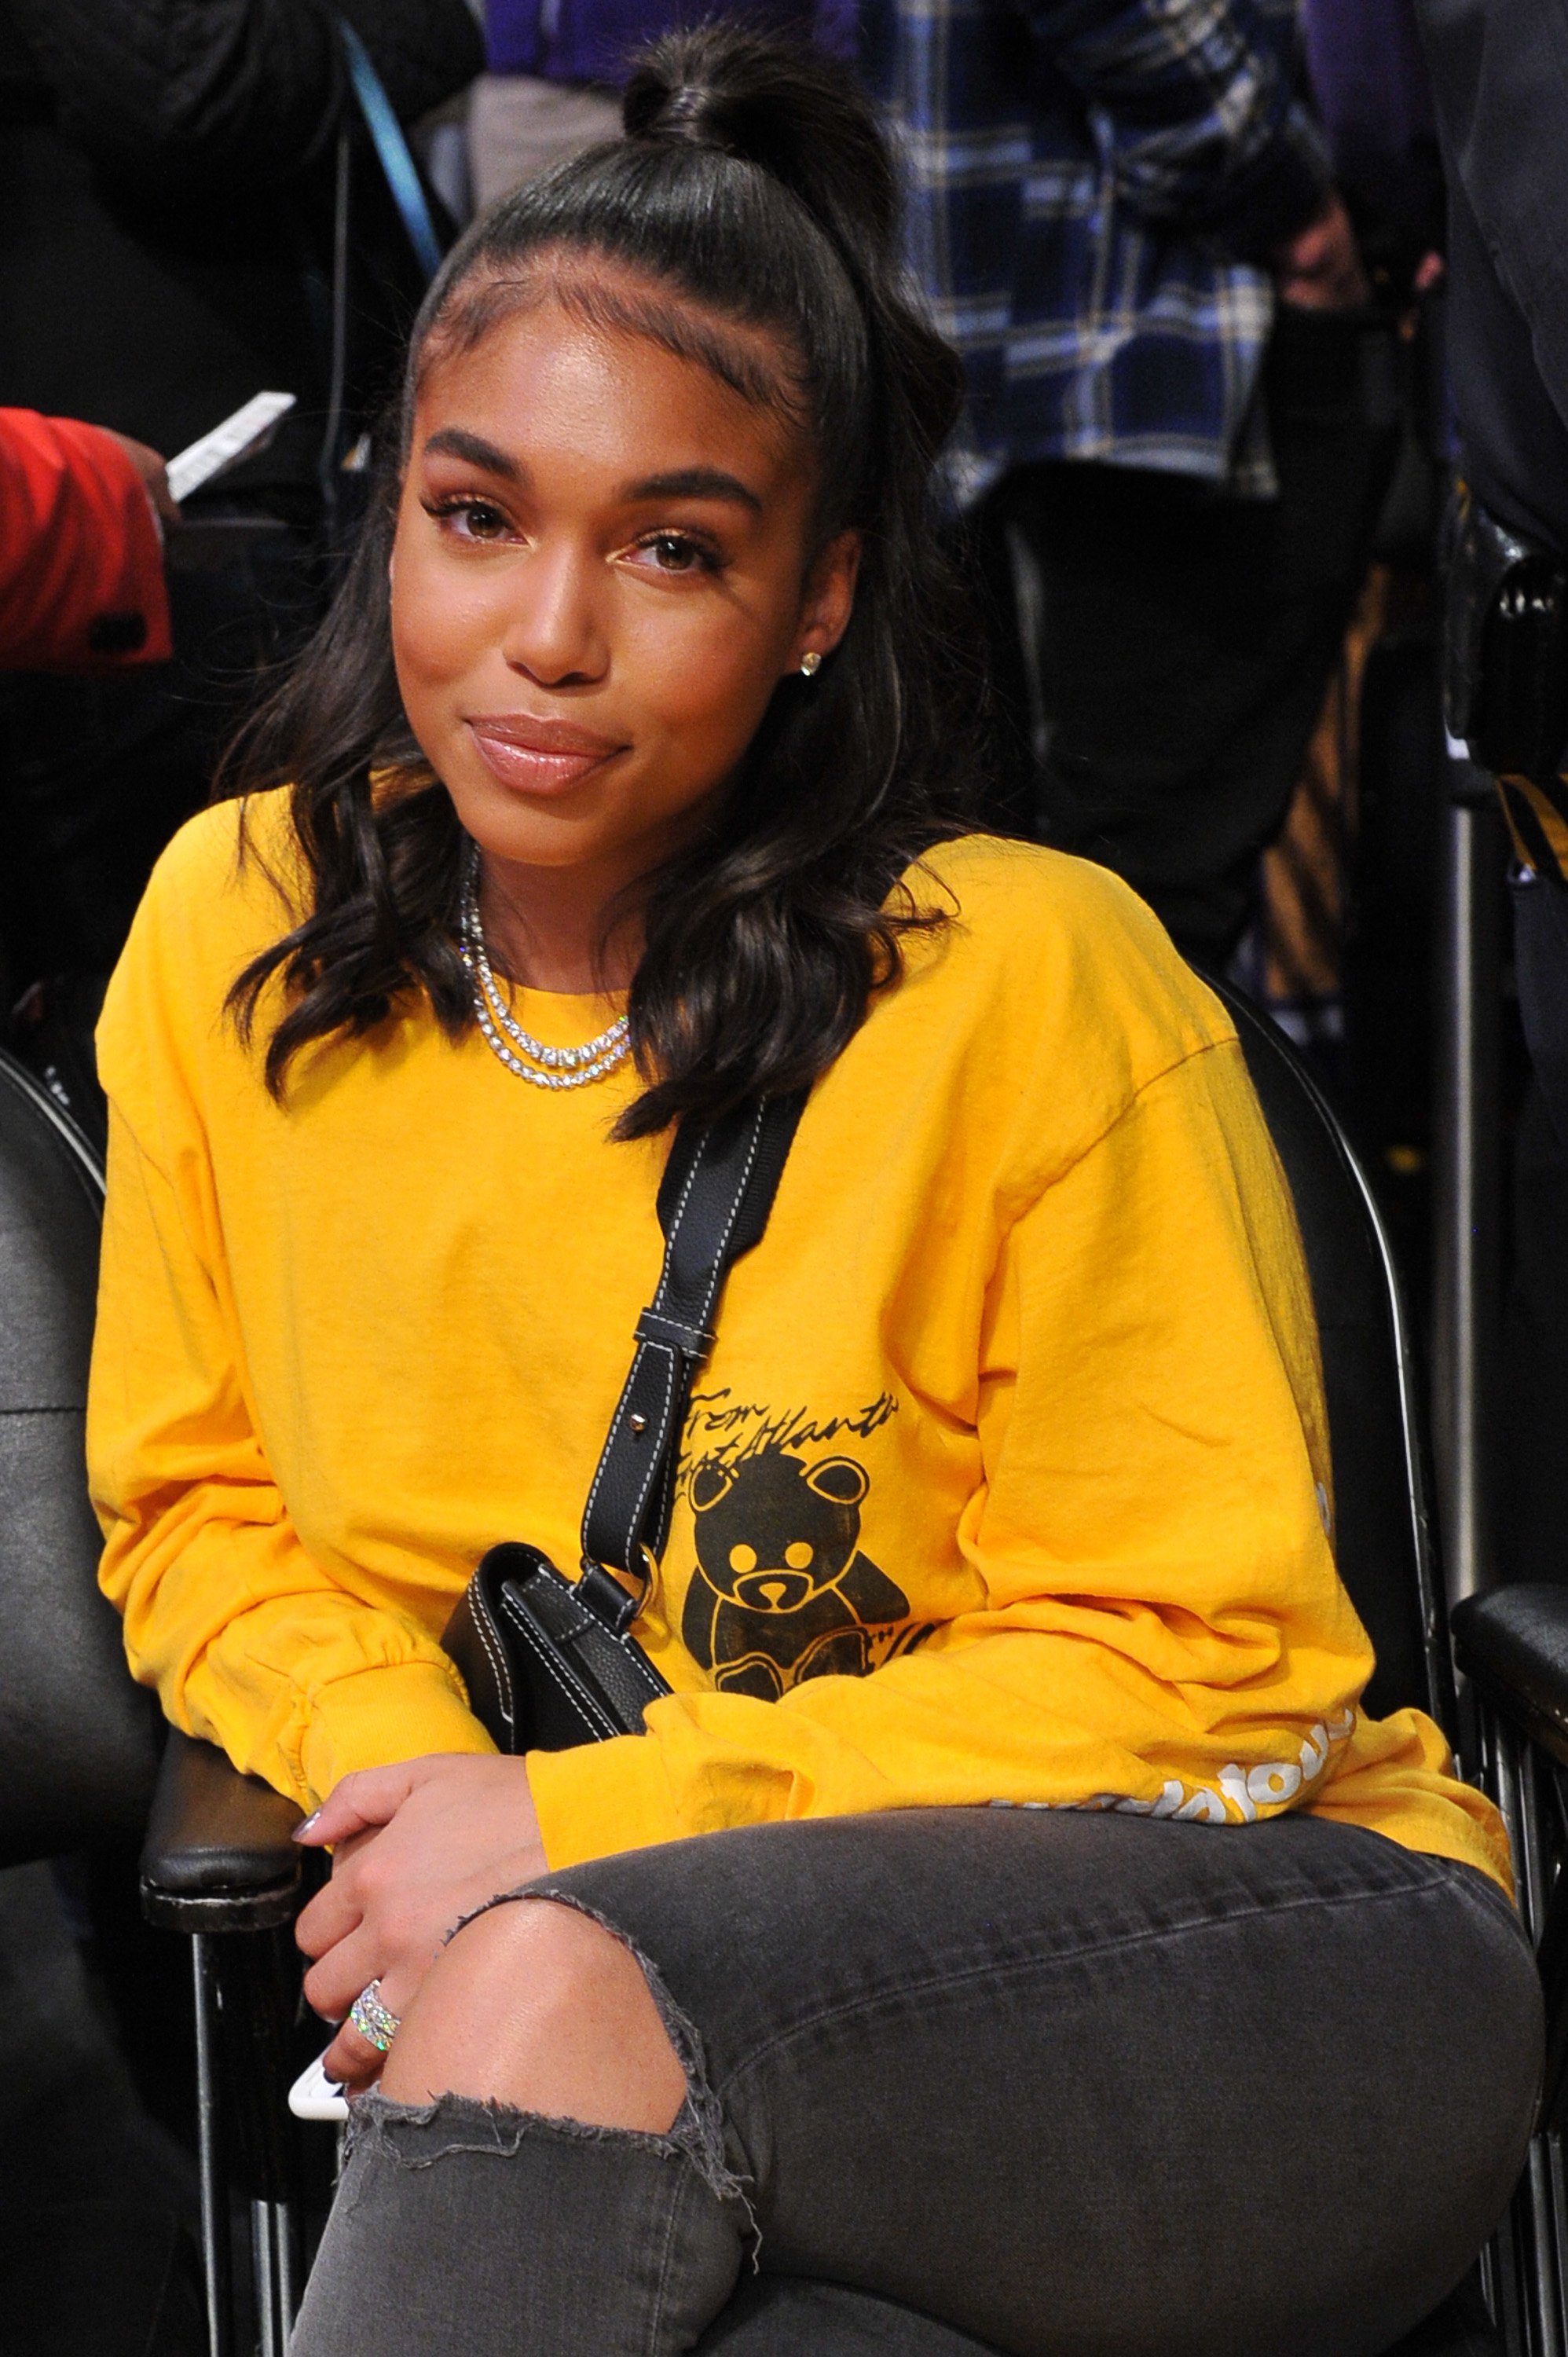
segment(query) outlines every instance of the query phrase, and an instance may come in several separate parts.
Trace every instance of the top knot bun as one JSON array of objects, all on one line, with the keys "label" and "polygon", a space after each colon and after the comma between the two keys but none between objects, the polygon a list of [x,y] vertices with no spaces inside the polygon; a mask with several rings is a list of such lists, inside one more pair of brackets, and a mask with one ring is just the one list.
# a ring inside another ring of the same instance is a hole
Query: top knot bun
[{"label": "top knot bun", "polygon": [[623,123],[628,138],[713,150],[757,165],[788,188],[815,218],[858,277],[878,274],[894,261],[898,199],[887,152],[869,108],[846,71],[809,49],[741,21],[722,20],[665,37],[640,52],[623,100]]}]

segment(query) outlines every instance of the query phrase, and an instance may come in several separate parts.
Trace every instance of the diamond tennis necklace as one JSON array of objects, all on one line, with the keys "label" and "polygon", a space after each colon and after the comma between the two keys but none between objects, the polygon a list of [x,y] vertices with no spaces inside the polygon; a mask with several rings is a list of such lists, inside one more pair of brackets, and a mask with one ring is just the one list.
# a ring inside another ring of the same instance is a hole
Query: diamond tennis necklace
[{"label": "diamond tennis necklace", "polygon": [[576,1048],[556,1048],[542,1042],[517,1022],[497,983],[489,958],[478,902],[478,851],[471,856],[459,909],[458,952],[469,976],[477,1021],[491,1050],[509,1071],[540,1088],[574,1091],[608,1075],[626,1060],[630,1053],[628,1018],[622,1015],[596,1038]]}]

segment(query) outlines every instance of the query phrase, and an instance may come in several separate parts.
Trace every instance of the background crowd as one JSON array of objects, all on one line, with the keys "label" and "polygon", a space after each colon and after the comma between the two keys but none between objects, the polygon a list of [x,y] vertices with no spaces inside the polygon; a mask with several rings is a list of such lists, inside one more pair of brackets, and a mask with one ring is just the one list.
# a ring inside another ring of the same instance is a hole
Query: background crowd
[{"label": "background crowd", "polygon": [[[991,822],[1106,862],[1146,897],[1190,959],[1253,990],[1312,1054],[1383,1191],[1418,1305],[1428,1289],[1432,965],[1449,773],[1439,716],[1446,550],[1462,487],[1549,564],[1568,550],[1568,293],[1546,224],[1568,211],[1561,79],[1480,0],[782,0],[767,10],[862,74],[886,107],[906,173],[909,265],[967,369],[969,404],[948,468],[951,533],[971,570],[992,685]],[[690,12],[680,0],[0,0],[0,1016],[7,1045],[95,1132],[91,1031],[105,982],[157,851],[209,792],[224,740],[263,677],[309,634],[355,527],[394,358],[439,247],[476,207],[618,126],[616,84],[628,53]],[[94,2202],[96,2248],[130,2171],[179,2229],[189,2170],[156,2066],[178,2005],[160,2006],[157,1961],[92,1869],[0,1878],[7,2040],[31,2058],[0,2106],[0,2150],[40,2153],[39,2205]],[[1509,1573],[1556,1577],[1568,1301],[1565,813],[1553,780],[1555,745],[1479,753],[1509,780],[1488,888],[1500,902],[1511,848],[1520,955],[1500,972],[1504,1128],[1517,1139],[1510,1382],[1498,1384],[1498,1544]],[[263,388],[295,396],[267,446],[177,505],[163,464]],[[92,1994],[93,1941],[141,1939],[146,1990],[129,1971],[139,2092]],[[32,2347],[148,2347],[130,2297],[61,2327],[47,2294]],[[73,2087],[113,2088],[124,2131],[86,2158],[73,2135]],[[0,2252],[0,2307],[42,2269],[12,2238]],[[150,2301],[180,2347],[174,2258]]]}]

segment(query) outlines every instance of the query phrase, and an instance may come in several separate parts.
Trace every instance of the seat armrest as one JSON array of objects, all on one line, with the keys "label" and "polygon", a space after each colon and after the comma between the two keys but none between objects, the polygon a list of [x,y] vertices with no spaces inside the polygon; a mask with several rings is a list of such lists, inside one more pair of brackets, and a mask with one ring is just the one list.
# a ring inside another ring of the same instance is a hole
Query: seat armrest
[{"label": "seat armrest", "polygon": [[154,1923],[186,1932],[261,1931],[290,1921],[297,1910],[301,1897],[302,1854],[289,1836],[304,1813],[257,1777],[240,1773],[218,1748],[170,1728],[162,1760],[140,1863],[140,1885],[144,1914]]},{"label": "seat armrest", "polygon": [[1457,1665],[1474,1683],[1486,1700],[1563,1765],[1568,1765],[1568,1587],[1549,1583],[1531,1583],[1498,1588],[1466,1599],[1453,1609],[1452,1627]]}]

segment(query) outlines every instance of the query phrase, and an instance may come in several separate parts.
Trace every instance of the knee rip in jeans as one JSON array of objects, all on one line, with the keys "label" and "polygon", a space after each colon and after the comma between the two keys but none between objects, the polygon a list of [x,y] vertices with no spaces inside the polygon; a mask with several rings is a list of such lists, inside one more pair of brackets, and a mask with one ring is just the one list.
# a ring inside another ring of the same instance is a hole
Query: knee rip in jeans
[{"label": "knee rip in jeans", "polygon": [[[446,2093],[422,2106],[397,2103],[372,2090],[351,2103],[346,2158],[363,2153],[415,2170],[461,2153],[513,2157],[525,2138],[541,2137],[643,2149],[686,2160],[715,2199],[740,2202],[757,2233],[745,2181],[728,2164],[723,2110],[708,2079],[699,2031],[672,1998],[656,1967],[614,1922],[564,1891],[530,1889],[500,1894],[455,1925],[449,1939],[491,1908],[510,1902],[542,1901],[572,1909],[597,1924],[626,1950],[640,1970],[684,2074],[687,2092],[675,2120],[665,2134],[597,2125],[532,2112],[493,2101]],[[428,2133],[433,2127],[446,2132],[437,2142]]]}]

